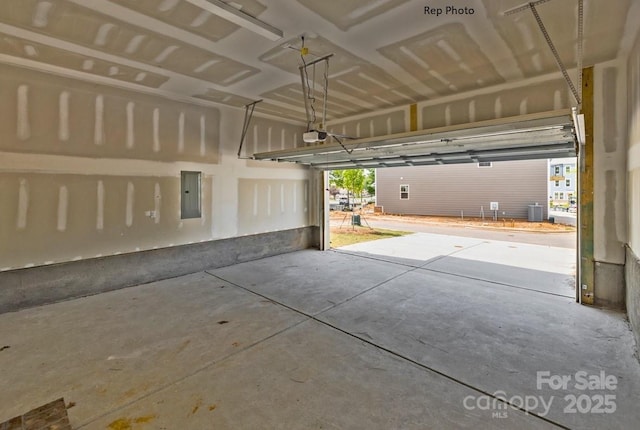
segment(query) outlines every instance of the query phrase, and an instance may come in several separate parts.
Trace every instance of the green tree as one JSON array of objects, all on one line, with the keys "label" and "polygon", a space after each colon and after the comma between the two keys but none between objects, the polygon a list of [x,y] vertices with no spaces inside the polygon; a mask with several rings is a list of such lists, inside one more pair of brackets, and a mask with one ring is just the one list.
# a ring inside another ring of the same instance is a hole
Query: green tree
[{"label": "green tree", "polygon": [[375,183],[375,169],[367,169],[366,171],[365,188],[369,196],[373,196],[376,194]]},{"label": "green tree", "polygon": [[344,188],[344,170],[335,170],[329,172],[329,181],[330,185],[334,186],[337,188]]},{"label": "green tree", "polygon": [[351,196],[362,198],[362,193],[366,185],[367,176],[362,169],[350,169],[346,170],[341,170],[331,171],[329,174],[329,179],[330,185],[334,186],[337,188],[342,188],[347,190],[348,194],[349,204]]},{"label": "green tree", "polygon": [[345,170],[343,175],[344,181],[344,187],[354,196],[362,197],[362,191],[364,190],[365,182],[365,176],[363,170],[359,169],[351,169],[349,170]]}]

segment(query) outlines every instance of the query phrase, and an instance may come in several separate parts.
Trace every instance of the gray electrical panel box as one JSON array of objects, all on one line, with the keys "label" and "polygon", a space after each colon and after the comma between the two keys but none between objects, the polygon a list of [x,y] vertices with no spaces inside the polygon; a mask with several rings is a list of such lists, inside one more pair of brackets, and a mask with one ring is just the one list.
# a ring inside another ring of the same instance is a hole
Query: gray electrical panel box
[{"label": "gray electrical panel box", "polygon": [[201,217],[201,203],[200,199],[201,193],[201,172],[187,171],[181,171],[181,218],[184,219]]}]

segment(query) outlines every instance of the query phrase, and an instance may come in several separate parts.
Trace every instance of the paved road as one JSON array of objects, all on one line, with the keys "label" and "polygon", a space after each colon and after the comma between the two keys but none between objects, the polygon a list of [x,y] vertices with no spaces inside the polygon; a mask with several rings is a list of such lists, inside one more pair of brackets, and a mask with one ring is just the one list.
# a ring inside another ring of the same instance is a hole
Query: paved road
[{"label": "paved road", "polygon": [[[419,223],[388,220],[380,220],[364,216],[370,227],[397,230],[428,233],[485,239],[541,245],[566,248],[576,248],[577,237],[575,232],[561,232],[545,233],[513,231],[505,231],[483,228],[478,228],[459,226],[450,226],[438,224],[423,224]],[[340,226],[341,220],[331,220],[331,226]],[[362,225],[367,225],[364,221]]]}]

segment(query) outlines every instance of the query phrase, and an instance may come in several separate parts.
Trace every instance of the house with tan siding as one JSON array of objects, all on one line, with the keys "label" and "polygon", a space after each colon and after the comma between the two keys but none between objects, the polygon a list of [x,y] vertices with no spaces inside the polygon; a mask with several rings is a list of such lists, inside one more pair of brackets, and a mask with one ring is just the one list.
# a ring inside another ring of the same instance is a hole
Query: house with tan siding
[{"label": "house with tan siding", "polygon": [[495,214],[491,209],[491,202],[498,202],[497,217],[511,219],[528,217],[529,205],[543,205],[543,219],[548,217],[547,185],[548,179],[548,161],[544,159],[536,160],[512,161],[405,167],[396,167],[376,169],[376,206],[382,206],[385,213],[399,214],[479,217],[484,212],[485,217],[490,218]]}]

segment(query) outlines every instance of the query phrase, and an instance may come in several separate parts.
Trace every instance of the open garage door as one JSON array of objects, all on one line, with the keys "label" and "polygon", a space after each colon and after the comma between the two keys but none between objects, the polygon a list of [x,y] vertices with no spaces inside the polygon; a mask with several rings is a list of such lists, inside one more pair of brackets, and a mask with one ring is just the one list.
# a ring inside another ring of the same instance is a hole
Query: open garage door
[{"label": "open garage door", "polygon": [[572,157],[576,156],[576,138],[571,109],[548,112],[417,131],[348,141],[343,143],[337,141],[292,149],[253,154],[255,159],[297,163],[323,170],[333,170],[357,168],[373,168],[467,163],[532,159]]}]

